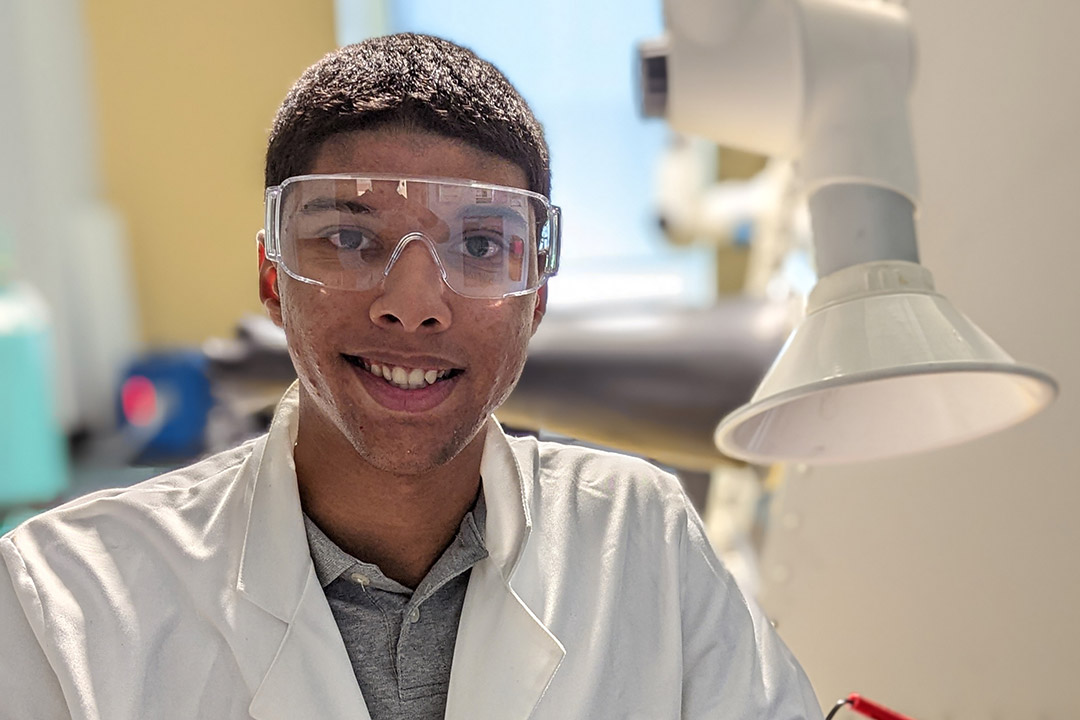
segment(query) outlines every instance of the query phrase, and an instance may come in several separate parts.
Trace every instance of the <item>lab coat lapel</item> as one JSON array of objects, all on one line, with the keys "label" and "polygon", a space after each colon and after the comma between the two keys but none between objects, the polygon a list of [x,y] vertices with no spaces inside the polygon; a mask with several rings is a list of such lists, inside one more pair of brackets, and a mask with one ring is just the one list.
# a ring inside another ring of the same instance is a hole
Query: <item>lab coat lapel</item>
[{"label": "lab coat lapel", "polygon": [[485,559],[473,567],[459,628],[454,655],[445,717],[449,720],[523,720],[529,717],[549,684],[565,653],[562,646],[509,587],[494,562]]},{"label": "lab coat lapel", "polygon": [[536,459],[530,454],[515,455],[497,423],[493,419],[488,426],[481,472],[487,512],[485,540],[490,556],[473,567],[459,625],[447,701],[446,720],[523,720],[529,717],[552,679],[565,654],[564,647],[512,588],[512,576],[531,529],[531,499]]},{"label": "lab coat lapel", "polygon": [[295,476],[292,449],[295,440],[296,386],[284,396],[267,437],[254,448],[260,462],[253,464],[246,536],[236,588],[262,612],[268,613],[285,624],[284,635],[278,643],[265,637],[247,637],[248,660],[266,669],[249,706],[250,715],[257,720],[310,717],[370,720],[343,642],[311,563]]},{"label": "lab coat lapel", "polygon": [[256,720],[294,720],[298,718],[319,718],[323,720],[371,720],[356,681],[338,629],[327,606],[323,591],[313,570],[309,574],[301,601],[280,646],[249,707],[250,715]]}]

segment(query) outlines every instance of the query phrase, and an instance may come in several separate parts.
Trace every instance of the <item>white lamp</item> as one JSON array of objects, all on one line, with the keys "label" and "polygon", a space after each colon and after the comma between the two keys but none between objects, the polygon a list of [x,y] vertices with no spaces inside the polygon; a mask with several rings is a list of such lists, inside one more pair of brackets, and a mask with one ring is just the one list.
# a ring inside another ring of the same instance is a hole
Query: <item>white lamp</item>
[{"label": "white lamp", "polygon": [[1045,372],[1018,364],[935,290],[930,272],[918,264],[914,217],[918,193],[906,103],[914,65],[914,38],[905,8],[869,0],[669,0],[665,2],[666,36],[642,48],[646,106],[681,130],[702,134],[727,145],[795,159],[802,187],[809,199],[819,280],[809,299],[806,317],[790,337],[749,404],[725,417],[714,434],[718,447],[728,455],[753,462],[795,461],[822,464],[878,459],[947,446],[1000,430],[1034,415],[1054,399],[1058,386]]},{"label": "white lamp", "polygon": [[930,273],[919,265],[898,260],[854,265],[822,278],[811,294],[806,317],[794,331],[749,404],[726,416],[715,432],[716,445],[726,454],[757,463],[788,461],[831,463],[870,460],[947,446],[1000,430],[1037,413],[1055,397],[1056,385],[1046,373],[1017,363],[934,289]]}]

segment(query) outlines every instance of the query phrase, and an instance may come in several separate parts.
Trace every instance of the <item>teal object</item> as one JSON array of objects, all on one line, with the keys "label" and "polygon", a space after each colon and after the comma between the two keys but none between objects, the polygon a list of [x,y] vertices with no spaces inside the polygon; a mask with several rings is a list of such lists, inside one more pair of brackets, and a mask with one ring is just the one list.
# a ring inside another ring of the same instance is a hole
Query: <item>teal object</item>
[{"label": "teal object", "polygon": [[0,242],[0,508],[54,501],[68,488],[66,448],[56,417],[52,385],[53,371],[49,321],[44,303],[30,287],[10,280],[10,264]]},{"label": "teal object", "polygon": [[19,524],[31,518],[38,513],[38,510],[30,508],[23,508],[9,512],[0,521],[0,535],[5,534],[16,528]]}]

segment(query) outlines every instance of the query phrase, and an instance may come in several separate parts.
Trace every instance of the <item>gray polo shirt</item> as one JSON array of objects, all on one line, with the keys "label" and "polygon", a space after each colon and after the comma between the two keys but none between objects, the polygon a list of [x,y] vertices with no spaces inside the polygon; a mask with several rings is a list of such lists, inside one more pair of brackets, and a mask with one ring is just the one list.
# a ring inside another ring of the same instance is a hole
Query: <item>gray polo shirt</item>
[{"label": "gray polo shirt", "polygon": [[472,511],[466,514],[455,537],[414,591],[385,576],[377,566],[357,560],[342,550],[305,515],[308,542],[315,569],[346,646],[355,675],[373,720],[443,718],[457,631],[471,567],[488,554],[484,542],[485,505],[481,492]]}]

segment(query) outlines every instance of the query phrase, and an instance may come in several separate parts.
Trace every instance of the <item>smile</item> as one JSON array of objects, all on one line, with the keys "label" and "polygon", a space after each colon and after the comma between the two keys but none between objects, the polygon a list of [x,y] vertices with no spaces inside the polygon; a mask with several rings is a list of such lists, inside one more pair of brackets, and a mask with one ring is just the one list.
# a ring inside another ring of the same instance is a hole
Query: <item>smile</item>
[{"label": "smile", "polygon": [[359,356],[343,355],[350,364],[365,370],[373,376],[383,379],[388,383],[404,390],[416,390],[424,388],[460,374],[462,370],[454,368],[414,368],[373,362]]}]

